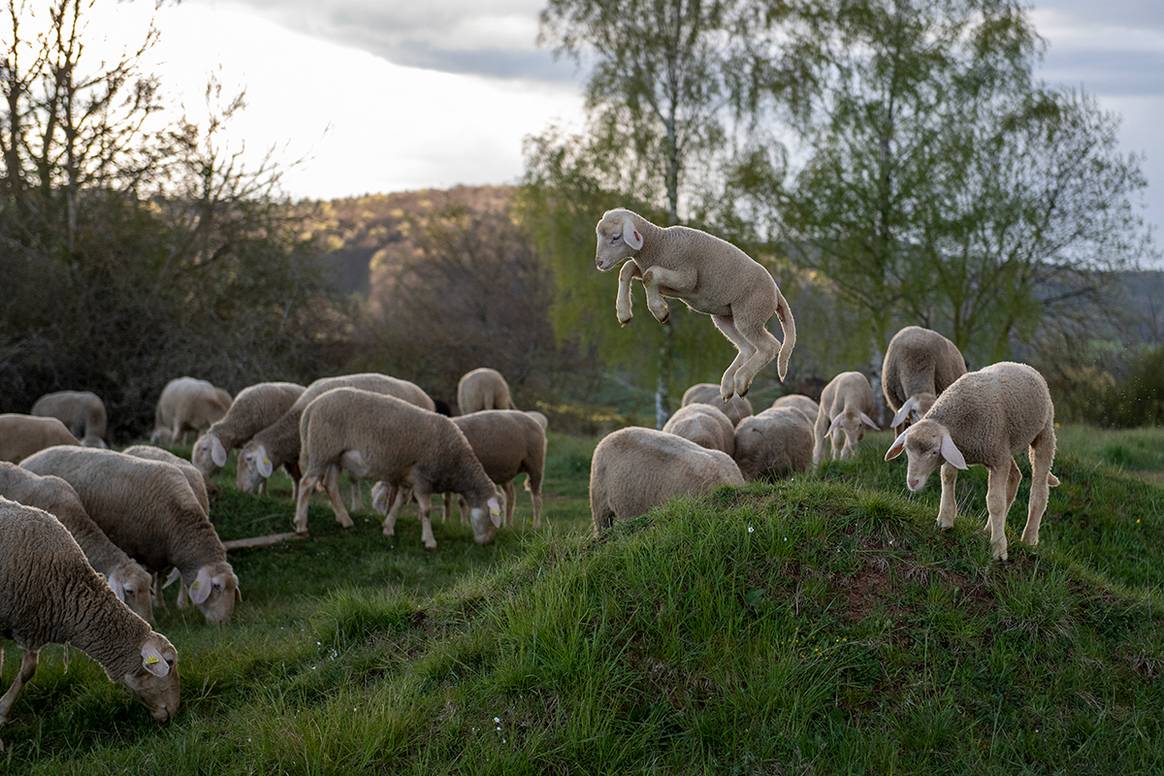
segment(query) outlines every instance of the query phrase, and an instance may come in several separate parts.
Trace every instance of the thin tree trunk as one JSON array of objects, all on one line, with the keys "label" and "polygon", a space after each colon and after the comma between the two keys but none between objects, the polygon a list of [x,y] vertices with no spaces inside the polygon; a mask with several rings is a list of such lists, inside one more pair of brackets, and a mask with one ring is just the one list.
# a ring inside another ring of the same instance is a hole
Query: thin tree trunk
[{"label": "thin tree trunk", "polygon": [[[670,416],[670,394],[674,357],[674,315],[667,323],[663,325],[663,338],[658,355],[658,367],[655,400],[656,427],[661,430]],[[665,175],[668,203],[667,226],[676,225],[678,221],[678,206],[680,166],[678,144],[675,126],[676,119],[673,110],[666,124],[668,152],[667,164]]]}]

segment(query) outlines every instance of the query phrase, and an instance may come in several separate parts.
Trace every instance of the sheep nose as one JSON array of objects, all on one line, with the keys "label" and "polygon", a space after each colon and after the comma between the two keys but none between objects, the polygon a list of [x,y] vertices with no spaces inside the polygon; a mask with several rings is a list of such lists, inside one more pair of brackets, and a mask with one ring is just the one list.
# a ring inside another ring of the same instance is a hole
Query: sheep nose
[{"label": "sheep nose", "polygon": [[916,478],[912,478],[908,480],[908,485],[911,490],[917,490],[920,481]]}]

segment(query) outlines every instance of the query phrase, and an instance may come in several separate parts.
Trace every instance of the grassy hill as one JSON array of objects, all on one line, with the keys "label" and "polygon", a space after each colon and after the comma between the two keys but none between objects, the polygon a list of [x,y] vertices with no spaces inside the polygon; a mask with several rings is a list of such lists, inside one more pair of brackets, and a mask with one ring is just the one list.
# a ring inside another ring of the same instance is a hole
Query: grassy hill
[{"label": "grassy hill", "polygon": [[[992,565],[983,534],[985,478],[979,471],[960,478],[962,511],[953,532],[936,531],[937,485],[909,499],[901,465],[880,462],[887,435],[867,440],[857,461],[826,466],[820,474],[675,502],[596,541],[589,534],[585,478],[593,440],[552,438],[546,531],[502,531],[495,547],[475,547],[466,528],[437,523],[438,552],[423,552],[416,520],[404,519],[394,543],[383,539],[371,514],[345,533],[323,506],[312,508],[312,540],[236,555],[245,600],[233,625],[215,629],[171,604],[158,625],[180,648],[184,707],[176,721],[161,730],[86,659],[74,655],[66,671],[59,648],[46,650],[40,672],[15,708],[1,761],[9,772],[61,773],[620,772],[989,771],[1158,772],[1164,767],[1164,593],[1164,489],[1150,481],[1164,469],[1164,431],[1110,433],[1066,429],[1040,548],[1030,552],[1019,543],[1026,489],[1011,516],[1011,562]],[[265,499],[239,495],[224,477],[212,508],[226,539],[285,529],[292,511],[281,487]]]}]

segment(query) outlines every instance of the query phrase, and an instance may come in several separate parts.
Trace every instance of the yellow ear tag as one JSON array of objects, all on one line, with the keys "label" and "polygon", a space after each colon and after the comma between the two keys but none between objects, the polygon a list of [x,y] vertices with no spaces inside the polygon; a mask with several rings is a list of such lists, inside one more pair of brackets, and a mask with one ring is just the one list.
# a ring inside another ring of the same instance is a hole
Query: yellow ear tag
[{"label": "yellow ear tag", "polygon": [[156,655],[152,655],[147,657],[145,661],[145,665],[154,665],[160,662],[160,659]]},{"label": "yellow ear tag", "polygon": [[196,590],[198,589],[200,585],[200,580],[196,580],[192,583],[191,588],[192,590]]},{"label": "yellow ear tag", "polygon": [[496,516],[500,514],[500,509],[497,507],[490,507],[490,513],[492,516]]},{"label": "yellow ear tag", "polygon": [[264,467],[269,467],[271,466],[271,462],[268,456],[264,456],[263,460],[262,462]]}]

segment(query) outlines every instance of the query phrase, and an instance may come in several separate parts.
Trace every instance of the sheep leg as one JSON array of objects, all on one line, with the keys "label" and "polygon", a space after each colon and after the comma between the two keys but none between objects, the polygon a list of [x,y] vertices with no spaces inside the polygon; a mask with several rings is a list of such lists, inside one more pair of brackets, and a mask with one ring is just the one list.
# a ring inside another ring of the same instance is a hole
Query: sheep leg
[{"label": "sheep leg", "polygon": [[1051,475],[1050,470],[1055,453],[1056,441],[1053,424],[1050,421],[1032,442],[1029,451],[1032,470],[1031,487],[1028,509],[1028,518],[1022,536],[1022,541],[1034,547],[1038,544],[1040,524],[1047,505]]},{"label": "sheep leg", "polygon": [[0,725],[7,724],[11,708],[17,699],[23,688],[24,684],[31,680],[37,668],[38,656],[38,650],[27,649],[23,652],[20,668],[10,687],[0,699]]},{"label": "sheep leg", "polygon": [[505,509],[506,519],[506,523],[511,529],[514,524],[515,500],[516,502],[513,480],[505,483],[503,487],[506,501]]},{"label": "sheep leg", "polygon": [[338,466],[330,466],[324,481],[325,489],[334,511],[337,522],[344,528],[349,528],[354,525],[344,504],[339,484],[340,471]]},{"label": "sheep leg", "polygon": [[1012,457],[1009,476],[1007,486],[1007,508],[1008,514],[1016,499],[1017,493],[1022,477],[1021,471],[1016,461]]},{"label": "sheep leg", "polygon": [[351,511],[357,511],[363,509],[362,493],[359,480],[351,476],[350,481],[350,495],[349,502]]},{"label": "sheep leg", "polygon": [[426,550],[434,550],[438,547],[433,533],[430,516],[431,504],[431,494],[418,489],[415,495],[419,509],[422,528],[422,541]]},{"label": "sheep leg", "polygon": [[460,496],[458,498],[458,506],[460,525],[467,525],[468,506],[466,500]]},{"label": "sheep leg", "polygon": [[760,370],[776,359],[780,349],[780,343],[766,327],[766,318],[751,314],[740,314],[733,308],[733,321],[737,330],[748,342],[754,350],[751,356],[739,367],[734,376],[735,393],[742,397],[746,395],[753,380]]},{"label": "sheep leg", "polygon": [[312,472],[304,475],[299,483],[296,501],[296,509],[294,523],[294,529],[296,533],[307,534],[308,505],[312,494],[322,478],[319,474]]},{"label": "sheep leg", "polygon": [[937,521],[939,528],[948,529],[953,527],[956,515],[956,485],[958,469],[948,464],[943,464],[940,469],[941,485],[941,491],[940,506]]},{"label": "sheep leg", "polygon": [[618,290],[616,298],[616,315],[620,324],[624,326],[630,323],[633,318],[631,286],[630,282],[634,277],[642,278],[642,273],[637,264],[632,260],[627,260],[620,269]]},{"label": "sheep leg", "polygon": [[1007,540],[1005,534],[1007,482],[1009,478],[1009,467],[994,465],[989,467],[988,486],[986,500],[990,523],[990,539],[993,559],[1007,561]]},{"label": "sheep leg", "polygon": [[669,321],[670,308],[662,296],[661,289],[667,289],[673,295],[681,295],[694,289],[697,278],[697,274],[694,268],[686,268],[679,270],[671,270],[658,267],[651,267],[643,271],[642,278],[646,294],[647,305],[653,316],[661,323],[665,324]]},{"label": "sheep leg", "polygon": [[408,490],[405,486],[397,486],[395,489],[395,496],[387,513],[383,522],[383,531],[384,535],[390,537],[394,536],[394,530],[396,521],[400,510],[407,501],[409,497]]},{"label": "sheep leg", "polygon": [[540,529],[541,525],[541,505],[542,499],[540,474],[536,477],[532,473],[528,475],[525,485],[526,490],[530,491],[533,511],[533,526],[535,530]]},{"label": "sheep leg", "polygon": [[822,405],[818,413],[814,426],[814,434],[815,440],[813,456],[813,461],[814,465],[818,466],[823,462],[828,434],[828,428],[831,422],[829,416]]},{"label": "sheep leg", "polygon": [[734,378],[737,371],[754,353],[754,348],[736,329],[733,319],[729,316],[712,316],[713,323],[720,331],[737,349],[737,355],[722,376],[720,386],[721,399],[726,403],[731,397],[734,390]]}]

